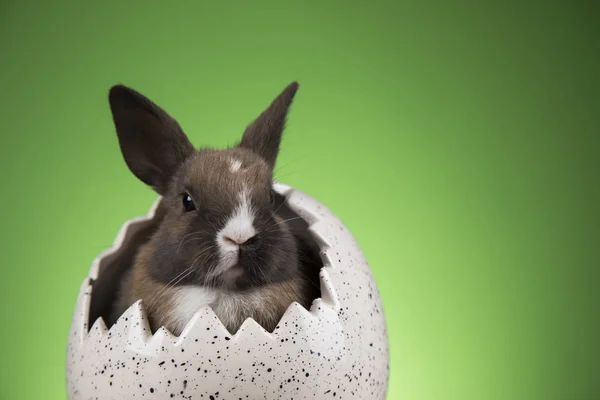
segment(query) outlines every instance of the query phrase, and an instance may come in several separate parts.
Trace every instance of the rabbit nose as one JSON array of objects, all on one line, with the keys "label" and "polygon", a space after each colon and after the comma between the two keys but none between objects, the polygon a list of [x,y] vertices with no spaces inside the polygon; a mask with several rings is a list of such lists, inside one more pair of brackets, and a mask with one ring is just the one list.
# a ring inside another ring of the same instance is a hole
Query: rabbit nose
[{"label": "rabbit nose", "polygon": [[224,239],[232,244],[240,247],[241,249],[248,250],[255,248],[258,244],[259,240],[258,235],[255,235],[251,237],[243,236],[237,236],[233,237],[229,236],[225,236]]},{"label": "rabbit nose", "polygon": [[240,250],[245,251],[249,251],[257,249],[260,243],[260,238],[257,234],[248,239],[244,242],[239,245],[240,246]]}]

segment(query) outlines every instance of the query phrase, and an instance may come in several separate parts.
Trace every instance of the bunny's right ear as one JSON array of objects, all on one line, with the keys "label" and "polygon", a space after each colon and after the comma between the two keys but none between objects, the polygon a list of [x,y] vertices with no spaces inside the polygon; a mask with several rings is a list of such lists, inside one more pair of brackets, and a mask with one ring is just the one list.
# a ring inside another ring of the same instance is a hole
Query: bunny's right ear
[{"label": "bunny's right ear", "polygon": [[109,102],[122,154],[127,165],[133,174],[143,182],[152,187],[159,194],[164,195],[168,187],[169,182],[173,175],[184,162],[195,150],[178,123],[163,110],[141,94],[123,85],[116,85],[109,90]]}]

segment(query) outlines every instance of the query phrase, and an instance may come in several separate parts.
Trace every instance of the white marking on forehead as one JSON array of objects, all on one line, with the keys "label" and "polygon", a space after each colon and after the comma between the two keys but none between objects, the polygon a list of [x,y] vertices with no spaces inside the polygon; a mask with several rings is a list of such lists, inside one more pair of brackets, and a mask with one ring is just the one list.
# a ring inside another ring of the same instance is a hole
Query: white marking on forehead
[{"label": "white marking on forehead", "polygon": [[251,204],[248,190],[244,189],[239,195],[239,203],[223,228],[217,234],[216,239],[220,255],[221,261],[217,267],[213,272],[214,275],[219,275],[235,265],[238,260],[238,256],[239,246],[236,244],[241,244],[256,235],[256,231],[253,224],[255,216]]},{"label": "white marking on forehead", "polygon": [[230,169],[232,172],[236,172],[239,171],[242,165],[242,163],[240,160],[236,159],[231,159],[230,162]]}]

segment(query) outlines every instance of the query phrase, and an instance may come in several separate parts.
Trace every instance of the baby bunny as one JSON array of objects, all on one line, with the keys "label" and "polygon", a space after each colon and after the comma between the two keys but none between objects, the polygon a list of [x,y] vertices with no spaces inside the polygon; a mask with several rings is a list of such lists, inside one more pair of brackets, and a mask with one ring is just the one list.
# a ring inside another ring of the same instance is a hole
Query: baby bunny
[{"label": "baby bunny", "polygon": [[164,327],[177,336],[202,306],[209,305],[231,333],[235,332],[247,318],[252,318],[268,331],[273,331],[289,305],[295,300],[308,309],[314,299],[320,296],[319,285],[320,258],[305,238],[295,228],[283,198],[273,191],[273,173],[288,111],[299,86],[295,81],[282,91],[262,114],[247,127],[239,143],[227,149],[194,148],[178,123],[162,109],[138,92],[122,85],[113,86],[109,92],[109,102],[121,151],[127,166],[137,178],[154,189],[161,197],[159,208],[162,216],[154,234],[140,248],[131,267],[121,281],[111,319],[115,322],[130,305],[141,299],[153,330]]}]

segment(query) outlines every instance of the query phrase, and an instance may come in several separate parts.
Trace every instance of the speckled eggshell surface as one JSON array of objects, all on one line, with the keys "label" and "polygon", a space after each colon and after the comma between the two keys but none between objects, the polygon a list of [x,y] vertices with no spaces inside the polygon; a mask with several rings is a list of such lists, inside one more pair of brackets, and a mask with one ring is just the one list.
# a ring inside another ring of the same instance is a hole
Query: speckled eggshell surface
[{"label": "speckled eggshell surface", "polygon": [[275,189],[286,196],[289,206],[309,223],[311,233],[321,247],[321,254],[325,265],[321,272],[321,298],[314,301],[309,311],[297,303],[292,303],[272,335],[251,319],[246,320],[236,335],[231,335],[208,306],[199,310],[178,338],[162,328],[152,336],[141,301],[132,305],[109,330],[100,317],[88,331],[88,317],[92,293],[91,280],[97,277],[103,263],[118,255],[119,249],[127,245],[131,235],[154,216],[156,204],[147,216],[131,220],[123,226],[112,248],[94,260],[89,275],[83,282],[78,296],[68,342],[67,367],[68,396],[71,400],[96,399],[204,399],[211,400],[264,399],[343,399],[382,400],[386,397],[389,372],[389,361],[387,331],[379,293],[370,269],[358,245],[346,228],[328,209],[306,194],[283,184],[276,184]]}]

